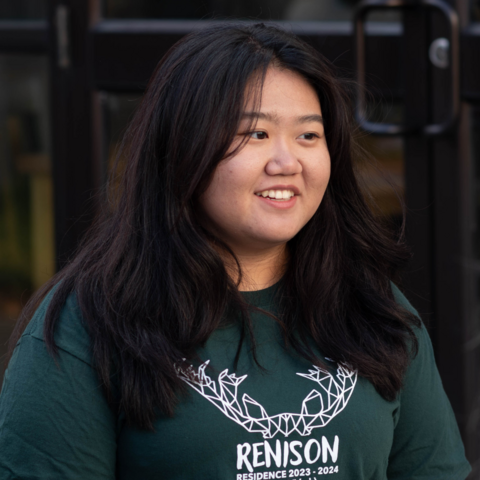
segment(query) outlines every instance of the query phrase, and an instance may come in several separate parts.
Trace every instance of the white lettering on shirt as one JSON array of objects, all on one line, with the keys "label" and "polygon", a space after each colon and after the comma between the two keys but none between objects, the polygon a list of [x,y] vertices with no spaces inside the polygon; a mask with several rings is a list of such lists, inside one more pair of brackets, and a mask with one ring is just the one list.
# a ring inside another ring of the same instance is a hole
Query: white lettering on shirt
[{"label": "white lettering on shirt", "polygon": [[337,461],[339,449],[339,437],[336,435],[334,439],[334,444],[333,448],[331,448],[326,437],[324,435],[322,438],[322,450],[323,454],[322,457],[322,461],[323,463],[327,463],[328,459],[328,453],[330,453],[331,458],[334,463]]},{"label": "white lettering on shirt", "polygon": [[242,468],[244,462],[246,464],[245,465],[249,472],[253,472],[253,469],[251,464],[249,460],[248,461],[248,456],[251,451],[251,447],[249,443],[245,443],[243,444],[238,444],[237,447],[237,470],[243,469]]},{"label": "white lettering on shirt", "polygon": [[290,460],[290,464],[294,466],[300,465],[301,464],[303,460],[301,455],[300,454],[296,449],[296,447],[302,447],[302,443],[299,441],[292,441],[290,444],[290,451],[295,455],[296,459],[297,460]]},{"label": "white lettering on shirt", "polygon": [[277,468],[290,466],[299,466],[304,462],[308,464],[313,464],[321,458],[323,464],[331,462],[336,463],[339,456],[339,438],[336,434],[333,440],[323,436],[319,440],[315,439],[309,439],[305,444],[301,441],[297,440],[280,442],[279,440],[275,440],[275,448],[267,441],[251,444],[247,443],[237,444],[237,470],[245,469],[253,474],[254,468],[265,466],[269,469],[273,463]]},{"label": "white lettering on shirt", "polygon": [[259,447],[263,447],[264,443],[262,442],[260,443],[256,443],[252,445],[253,447],[253,467],[259,467],[265,465],[265,461],[259,461],[259,457],[263,455],[263,452],[258,450]]},{"label": "white lettering on shirt", "polygon": [[[321,453],[321,449],[320,444],[316,439],[310,439],[305,446],[304,452],[304,456],[306,461],[308,464],[312,464],[316,462],[319,458]],[[317,453],[316,457],[313,460],[311,457],[311,451],[312,445],[316,445]]]},{"label": "white lettering on shirt", "polygon": [[266,467],[269,468],[271,467],[271,458],[273,457],[276,466],[279,467],[281,466],[282,453],[280,440],[276,440],[276,445],[275,454],[272,449],[272,448],[268,442],[266,441],[264,442]]}]

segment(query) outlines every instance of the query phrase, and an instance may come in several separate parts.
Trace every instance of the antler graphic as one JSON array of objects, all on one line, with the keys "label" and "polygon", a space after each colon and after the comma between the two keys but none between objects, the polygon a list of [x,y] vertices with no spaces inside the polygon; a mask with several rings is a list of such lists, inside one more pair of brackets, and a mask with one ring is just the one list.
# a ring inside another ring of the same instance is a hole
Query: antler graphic
[{"label": "antler graphic", "polygon": [[185,369],[176,366],[179,377],[219,409],[229,418],[237,423],[250,432],[261,432],[264,438],[272,438],[280,432],[287,437],[295,431],[304,436],[310,434],[312,429],[325,426],[334,417],[344,409],[352,394],[357,380],[357,372],[349,370],[346,366],[338,365],[336,377],[327,371],[315,366],[308,374],[298,373],[296,374],[316,382],[321,387],[320,391],[312,390],[302,403],[301,413],[284,413],[272,416],[268,415],[264,407],[245,393],[242,397],[242,407],[238,400],[238,387],[248,376],[237,377],[234,373],[228,375],[228,369],[222,371],[218,377],[218,386],[205,372],[209,359],[196,370],[191,365]]}]

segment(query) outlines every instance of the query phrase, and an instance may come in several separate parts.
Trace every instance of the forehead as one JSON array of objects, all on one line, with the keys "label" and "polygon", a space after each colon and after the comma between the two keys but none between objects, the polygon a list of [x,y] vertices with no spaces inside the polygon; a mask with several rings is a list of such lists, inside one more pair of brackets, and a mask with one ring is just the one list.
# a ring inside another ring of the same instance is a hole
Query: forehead
[{"label": "forehead", "polygon": [[266,120],[273,120],[281,115],[287,117],[289,113],[299,115],[317,114],[321,116],[321,109],[318,96],[315,90],[309,82],[302,76],[298,73],[293,71],[276,67],[269,67],[266,73],[262,84],[260,75],[255,75],[248,83],[246,90],[244,112],[263,112]]}]

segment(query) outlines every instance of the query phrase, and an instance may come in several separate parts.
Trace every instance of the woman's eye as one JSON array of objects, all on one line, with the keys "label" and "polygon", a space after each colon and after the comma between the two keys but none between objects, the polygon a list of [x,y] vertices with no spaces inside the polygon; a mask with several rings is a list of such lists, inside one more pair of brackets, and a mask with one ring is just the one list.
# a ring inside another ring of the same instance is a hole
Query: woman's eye
[{"label": "woman's eye", "polygon": [[317,134],[313,133],[307,133],[300,135],[299,139],[311,140],[313,140],[320,137]]},{"label": "woman's eye", "polygon": [[251,138],[255,139],[262,140],[267,138],[267,133],[263,131],[254,131],[249,134]]}]

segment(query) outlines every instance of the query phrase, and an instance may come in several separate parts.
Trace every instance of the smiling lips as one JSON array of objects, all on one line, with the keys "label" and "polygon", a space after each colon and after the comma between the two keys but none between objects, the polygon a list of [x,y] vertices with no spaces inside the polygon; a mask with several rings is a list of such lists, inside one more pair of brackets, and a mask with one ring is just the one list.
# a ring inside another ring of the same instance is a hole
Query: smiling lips
[{"label": "smiling lips", "polygon": [[268,198],[272,200],[283,201],[287,201],[291,199],[295,194],[293,190],[291,190],[285,189],[287,190],[265,190],[261,192],[256,193],[257,196],[260,196],[264,198]]}]

